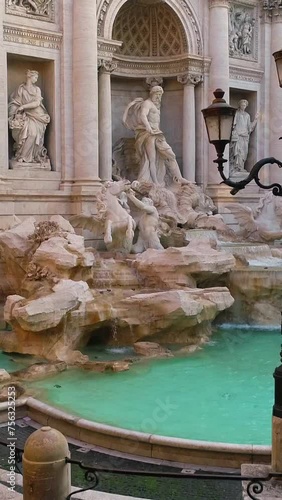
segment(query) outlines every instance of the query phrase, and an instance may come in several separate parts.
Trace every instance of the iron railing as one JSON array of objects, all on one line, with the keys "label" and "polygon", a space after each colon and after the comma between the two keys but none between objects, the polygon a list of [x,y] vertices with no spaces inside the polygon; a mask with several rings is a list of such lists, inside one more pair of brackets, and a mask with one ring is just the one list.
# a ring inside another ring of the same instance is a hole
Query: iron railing
[{"label": "iron railing", "polygon": [[[282,473],[275,473],[271,472],[266,476],[261,476],[253,477],[230,473],[223,474],[217,473],[212,473],[170,472],[163,472],[143,471],[131,469],[122,469],[105,467],[91,466],[80,461],[65,457],[66,464],[77,466],[84,472],[85,481],[89,484],[86,488],[79,489],[69,494],[65,500],[70,500],[73,496],[83,492],[96,489],[99,483],[99,475],[104,473],[125,476],[134,476],[156,478],[177,479],[182,480],[189,480],[232,481],[243,482],[247,483],[245,487],[246,493],[251,500],[261,500],[257,495],[263,494],[264,490],[264,485],[273,479],[278,479],[282,480]],[[22,471],[18,465],[22,462],[23,448],[15,447],[15,466],[18,472],[22,475]],[[7,447],[8,443],[0,440],[0,445]]]},{"label": "iron railing", "polygon": [[266,476],[262,477],[252,477],[233,474],[195,473],[154,472],[148,471],[142,471],[130,469],[124,469],[93,467],[83,463],[84,462],[66,458],[66,463],[72,464],[77,466],[84,471],[85,480],[90,484],[85,488],[77,490],[68,495],[66,500],[70,500],[74,495],[97,488],[99,481],[99,474],[104,473],[109,473],[117,475],[162,478],[185,480],[202,480],[233,481],[247,482],[246,488],[246,492],[249,498],[253,500],[261,500],[256,495],[262,495],[264,488],[264,483],[268,482],[272,479],[282,479],[282,473],[270,473]]}]

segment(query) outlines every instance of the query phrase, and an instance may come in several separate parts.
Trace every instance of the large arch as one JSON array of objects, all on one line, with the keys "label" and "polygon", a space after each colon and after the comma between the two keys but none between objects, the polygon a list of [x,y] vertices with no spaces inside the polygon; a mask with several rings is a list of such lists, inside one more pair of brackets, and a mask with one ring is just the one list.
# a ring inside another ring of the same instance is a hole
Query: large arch
[{"label": "large arch", "polygon": [[[168,5],[172,8],[177,15],[183,26],[188,43],[189,54],[192,55],[203,56],[203,43],[201,31],[199,23],[195,13],[187,0],[165,0]],[[98,9],[97,17],[98,25],[98,36],[108,40],[112,39],[112,34],[114,22],[118,13],[121,8],[128,0],[101,0]]]}]

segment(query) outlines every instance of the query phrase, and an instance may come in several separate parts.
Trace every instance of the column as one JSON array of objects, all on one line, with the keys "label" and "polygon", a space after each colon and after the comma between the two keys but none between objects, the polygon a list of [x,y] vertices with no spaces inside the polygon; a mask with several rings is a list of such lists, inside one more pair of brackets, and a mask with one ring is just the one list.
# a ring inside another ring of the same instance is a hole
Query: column
[{"label": "column", "polygon": [[182,153],[183,161],[183,177],[192,182],[195,182],[196,149],[196,141],[195,98],[195,86],[202,81],[202,76],[195,74],[178,75],[177,80],[184,86],[183,91],[183,134],[182,141],[183,155]]},{"label": "column", "polygon": [[226,92],[225,99],[229,100],[229,18],[229,0],[210,0],[210,4],[209,41],[209,56],[211,57],[210,76],[210,93],[212,99],[212,92],[217,88],[221,88]]},{"label": "column", "polygon": [[[282,145],[278,138],[282,136],[282,90],[279,86],[277,73],[274,58],[270,55],[276,51],[281,50],[282,30],[282,8],[277,7],[277,11],[272,12],[271,43],[271,53],[269,56],[271,59],[271,70],[269,75],[270,81],[270,119],[269,123],[270,135],[269,152],[270,156],[274,156],[278,159],[282,160]],[[270,182],[282,182],[282,177],[281,170],[275,165],[269,167],[270,177]]]},{"label": "column", "polygon": [[61,52],[61,85],[62,107],[62,175],[60,189],[65,190],[70,190],[74,179],[74,165],[73,146],[74,142],[73,131],[73,92],[72,63],[72,52],[73,48],[72,29],[73,17],[72,0],[65,0],[61,5],[61,10],[63,29],[64,34]]},{"label": "column", "polygon": [[75,179],[76,187],[81,187],[81,192],[88,191],[90,187],[97,184],[99,180],[98,173],[98,91],[97,58],[96,9],[96,3],[92,0],[74,0],[73,5],[73,103],[74,125],[74,153]]},{"label": "column", "polygon": [[0,10],[0,86],[1,90],[0,95],[0,176],[7,174],[9,160],[8,159],[8,130],[7,93],[7,66],[6,53],[4,48],[3,37],[3,21],[4,5],[1,5]]},{"label": "column", "polygon": [[108,180],[112,179],[112,123],[111,100],[111,73],[117,68],[117,64],[111,61],[102,60],[100,63],[99,74],[99,173],[101,180]]},{"label": "column", "polygon": [[[229,0],[209,0],[210,15],[209,26],[209,55],[211,58],[211,62],[209,78],[209,99],[210,104],[214,98],[213,93],[216,88],[222,88],[225,92],[225,98],[228,103],[229,101]],[[210,146],[209,151],[209,163],[210,167],[208,175],[210,185],[211,184],[219,184],[220,180],[220,177],[213,161],[216,157],[214,146]],[[229,159],[229,148],[225,147],[225,158]],[[225,175],[229,176],[229,167],[225,163]]]}]

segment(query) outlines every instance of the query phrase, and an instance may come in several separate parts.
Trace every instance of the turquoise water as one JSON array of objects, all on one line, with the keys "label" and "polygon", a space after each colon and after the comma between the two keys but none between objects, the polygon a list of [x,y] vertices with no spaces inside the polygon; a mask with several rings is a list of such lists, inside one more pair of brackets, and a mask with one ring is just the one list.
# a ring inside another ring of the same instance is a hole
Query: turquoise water
[{"label": "turquoise water", "polygon": [[[23,368],[27,366],[27,361],[24,356],[19,356],[16,354],[5,354],[0,351],[0,369],[4,369],[8,372],[13,372]],[[32,359],[28,357],[29,360]]]},{"label": "turquoise water", "polygon": [[202,440],[246,444],[250,443],[263,445],[271,443],[271,418],[273,399],[273,373],[275,366],[279,364],[279,356],[281,337],[278,330],[249,330],[228,328],[219,330],[213,337],[212,342],[203,349],[189,356],[159,360],[153,360],[135,364],[128,372],[97,374],[79,371],[66,372],[46,380],[32,383],[32,387],[39,390],[40,399],[81,417],[124,428],[168,436]]}]

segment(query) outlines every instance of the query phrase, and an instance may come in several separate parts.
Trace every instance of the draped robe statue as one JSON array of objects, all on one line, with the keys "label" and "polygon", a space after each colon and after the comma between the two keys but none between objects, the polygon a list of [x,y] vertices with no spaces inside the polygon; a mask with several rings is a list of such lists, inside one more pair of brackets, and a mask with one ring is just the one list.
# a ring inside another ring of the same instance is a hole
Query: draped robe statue
[{"label": "draped robe statue", "polygon": [[47,125],[50,121],[50,117],[42,102],[41,89],[35,85],[38,78],[38,72],[34,71],[28,70],[26,74],[26,82],[22,84],[11,94],[9,104],[9,124],[14,142],[13,148],[14,152],[10,165],[13,168],[26,165],[35,164],[40,168],[45,168],[50,170],[50,162],[47,155],[47,151],[44,145],[44,136]]}]

